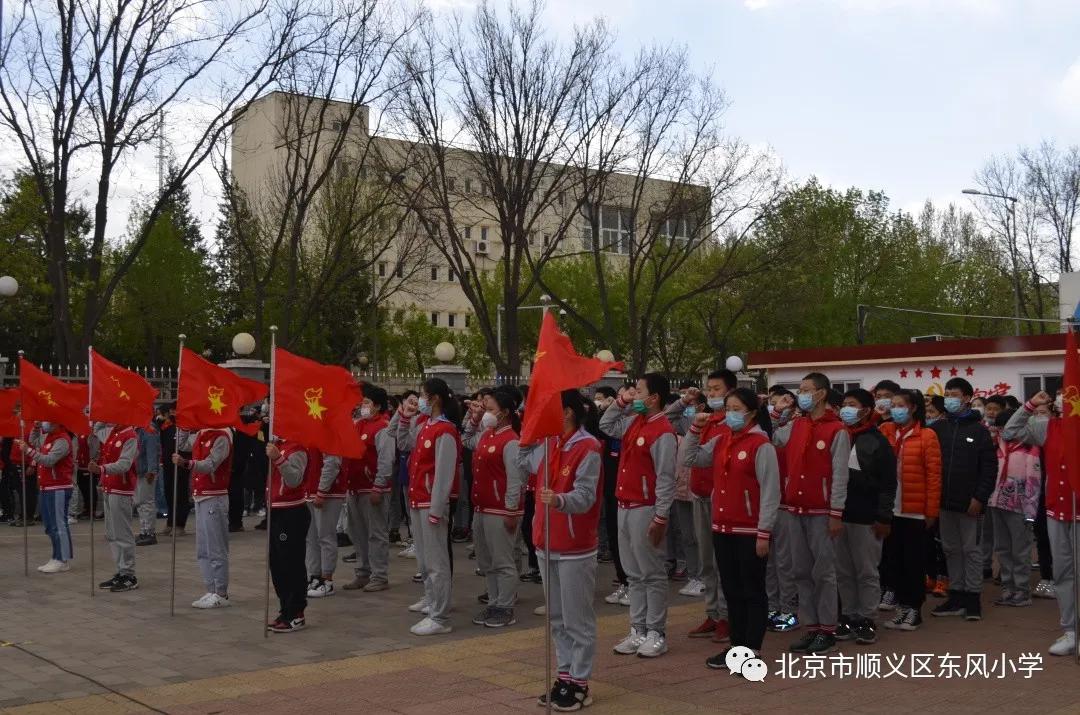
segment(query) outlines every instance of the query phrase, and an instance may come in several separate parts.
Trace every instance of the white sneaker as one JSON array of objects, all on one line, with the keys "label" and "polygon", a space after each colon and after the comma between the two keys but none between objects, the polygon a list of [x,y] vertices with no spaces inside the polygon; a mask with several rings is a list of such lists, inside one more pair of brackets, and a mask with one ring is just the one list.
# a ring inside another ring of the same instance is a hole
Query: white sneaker
[{"label": "white sneaker", "polygon": [[636,652],[639,657],[648,658],[653,658],[665,654],[668,650],[665,637],[658,632],[654,631],[649,631],[646,638]]},{"label": "white sneaker", "polygon": [[604,598],[606,603],[614,605],[619,604],[624,596],[628,596],[628,587],[625,585],[621,585],[616,588],[616,590]]},{"label": "white sneaker", "polygon": [[422,599],[408,607],[408,611],[416,613],[422,613],[426,615],[430,613],[430,605],[426,601]]},{"label": "white sneaker", "polygon": [[1071,655],[1075,652],[1076,646],[1076,635],[1074,631],[1067,631],[1049,647],[1048,651],[1051,655],[1060,656],[1066,656]]},{"label": "white sneaker", "polygon": [[646,640],[646,634],[631,630],[628,636],[616,645],[613,649],[616,654],[627,655],[632,655],[638,653],[639,649]]},{"label": "white sneaker", "polygon": [[418,636],[424,636],[444,634],[452,632],[452,628],[447,625],[442,625],[429,618],[425,618],[410,628],[411,633]]},{"label": "white sneaker", "polygon": [[401,558],[416,558],[415,547],[414,543],[409,543],[406,548],[398,552],[397,556]]},{"label": "white sneaker", "polygon": [[46,569],[52,568],[57,561],[57,560],[50,558],[46,563],[36,568],[40,572],[46,572]]},{"label": "white sneaker", "polygon": [[533,610],[534,615],[543,616],[547,614],[546,605],[542,604],[538,606]]},{"label": "white sneaker", "polygon": [[703,581],[696,579],[691,579],[685,586],[678,591],[679,595],[690,597],[700,597],[704,595],[706,587]]},{"label": "white sneaker", "polygon": [[202,609],[210,609],[226,607],[232,605],[227,597],[222,597],[214,593],[208,593],[192,603],[192,607]]},{"label": "white sneaker", "polygon": [[319,598],[332,596],[334,593],[334,586],[332,581],[327,580],[319,583],[313,588],[309,589],[306,594],[310,598]]},{"label": "white sneaker", "polygon": [[70,567],[68,563],[57,560],[53,560],[40,568],[40,572],[48,574],[70,571]]},{"label": "white sneaker", "polygon": [[628,585],[620,596],[618,602],[619,605],[625,607],[629,607],[631,602],[630,599],[630,594]]},{"label": "white sneaker", "polygon": [[76,517],[72,516],[68,516],[67,519],[67,523],[68,525],[72,525],[77,524],[78,521]]}]

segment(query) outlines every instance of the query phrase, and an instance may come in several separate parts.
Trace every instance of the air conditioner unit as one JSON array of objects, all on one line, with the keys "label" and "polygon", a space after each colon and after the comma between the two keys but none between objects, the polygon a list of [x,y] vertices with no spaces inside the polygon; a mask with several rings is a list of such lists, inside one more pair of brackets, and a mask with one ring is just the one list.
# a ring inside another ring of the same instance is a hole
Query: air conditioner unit
[{"label": "air conditioner unit", "polygon": [[938,334],[930,334],[932,335],[915,336],[911,337],[910,341],[911,343],[932,342],[937,342],[954,339],[950,336]]},{"label": "air conditioner unit", "polygon": [[488,242],[484,240],[477,240],[475,243],[475,255],[488,255],[489,251]]}]

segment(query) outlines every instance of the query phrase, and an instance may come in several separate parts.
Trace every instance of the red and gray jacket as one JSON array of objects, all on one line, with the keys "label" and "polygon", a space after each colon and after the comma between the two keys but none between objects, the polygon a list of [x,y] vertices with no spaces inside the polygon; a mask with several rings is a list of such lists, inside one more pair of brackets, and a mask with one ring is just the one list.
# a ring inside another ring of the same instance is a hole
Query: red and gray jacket
[{"label": "red and gray jacket", "polygon": [[1043,448],[1043,460],[1046,474],[1045,499],[1047,517],[1059,521],[1080,521],[1080,513],[1073,512],[1073,498],[1080,500],[1080,494],[1075,494],[1072,487],[1069,474],[1065,458],[1065,441],[1063,418],[1033,418],[1034,405],[1029,401],[1010,418],[1002,432],[1003,439],[1010,441],[1020,441]]},{"label": "red and gray jacket", "polygon": [[685,465],[711,469],[714,480],[712,499],[712,530],[718,533],[753,536],[759,539],[769,540],[774,526],[780,501],[780,486],[779,467],[775,449],[764,431],[755,424],[736,433],[729,431],[701,444],[701,431],[693,426],[684,441],[683,461]]},{"label": "red and gray jacket", "polygon": [[444,417],[426,420],[417,434],[408,464],[409,482],[409,508],[430,510],[430,517],[437,518],[445,517],[449,501],[457,497],[458,493],[462,446],[457,428]]},{"label": "red and gray jacket", "polygon": [[38,486],[43,491],[52,491],[72,488],[74,467],[73,450],[73,439],[60,425],[55,425],[51,432],[38,439],[39,447],[27,446],[26,457],[38,466]]},{"label": "red and gray jacket", "polygon": [[269,484],[272,508],[283,508],[299,506],[305,503],[305,490],[304,477],[308,464],[308,453],[299,443],[288,441],[277,441],[277,446],[281,453],[278,459],[271,461],[270,478]]},{"label": "red and gray jacket", "polygon": [[192,456],[184,466],[192,473],[192,493],[197,502],[200,498],[228,495],[232,469],[232,436],[228,429],[203,429],[191,436],[182,438],[183,445],[178,447],[178,451],[190,451]]},{"label": "red and gray jacket", "polygon": [[[548,538],[553,559],[585,558],[594,556],[598,547],[598,526],[602,501],[598,496],[602,491],[602,447],[599,440],[582,429],[566,437],[551,441],[553,450],[550,480],[550,489],[557,494],[556,504],[551,507],[551,520]],[[520,449],[518,461],[521,470],[539,473],[543,468],[544,447],[542,443]],[[545,528],[545,508],[538,503],[533,520],[532,531],[534,546],[544,548]]]},{"label": "red and gray jacket", "polygon": [[[711,497],[713,486],[713,470],[709,468],[691,467],[689,486],[691,492],[695,497],[706,498]],[[710,414],[709,418],[704,428],[700,431],[699,438],[702,443],[707,443],[715,437],[730,433],[730,429],[724,421],[724,411],[720,410]]]},{"label": "red and gray jacket", "polygon": [[521,516],[524,512],[524,505],[521,496],[522,486],[527,483],[527,475],[518,467],[519,437],[510,425],[495,429],[488,429],[480,433],[476,431],[477,425],[468,422],[462,446],[472,449],[472,483],[471,500],[476,512],[508,516]]},{"label": "red and gray jacket", "polygon": [[103,429],[99,430],[102,435],[98,456],[98,463],[102,469],[100,484],[104,493],[134,496],[137,479],[136,459],[138,454],[138,437],[133,427],[113,426],[105,438]]},{"label": "red and gray jacket", "polygon": [[346,459],[347,483],[348,491],[354,493],[388,493],[391,489],[396,447],[394,438],[389,427],[389,418],[384,414],[379,414],[371,418],[355,420],[354,425],[366,448],[362,459]]},{"label": "red and gray jacket", "polygon": [[774,431],[773,444],[785,449],[787,478],[782,499],[785,510],[798,515],[826,515],[841,519],[846,504],[851,442],[847,430],[834,412],[827,410],[816,420],[806,416],[799,417]]},{"label": "red and gray jacket", "polygon": [[663,412],[648,416],[635,414],[620,400],[606,410],[600,422],[600,431],[622,440],[618,474],[616,480],[616,498],[620,509],[655,507],[655,520],[660,523],[666,523],[675,492],[677,440],[675,430]]}]

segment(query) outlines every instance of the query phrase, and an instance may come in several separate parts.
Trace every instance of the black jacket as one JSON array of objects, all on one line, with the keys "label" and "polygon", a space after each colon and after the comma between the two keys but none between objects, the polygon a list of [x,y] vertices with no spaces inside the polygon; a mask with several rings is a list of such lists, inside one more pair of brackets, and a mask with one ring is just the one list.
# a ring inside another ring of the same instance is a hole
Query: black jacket
[{"label": "black jacket", "polygon": [[957,416],[949,416],[934,423],[931,427],[938,436],[942,461],[941,494],[941,510],[966,512],[973,497],[985,507],[994,488],[998,471],[997,451],[992,438],[977,412],[969,411]]},{"label": "black jacket", "polygon": [[842,518],[844,522],[856,524],[891,523],[897,487],[897,474],[895,454],[889,442],[875,426],[853,436],[853,461],[849,462],[849,478],[846,500]]}]

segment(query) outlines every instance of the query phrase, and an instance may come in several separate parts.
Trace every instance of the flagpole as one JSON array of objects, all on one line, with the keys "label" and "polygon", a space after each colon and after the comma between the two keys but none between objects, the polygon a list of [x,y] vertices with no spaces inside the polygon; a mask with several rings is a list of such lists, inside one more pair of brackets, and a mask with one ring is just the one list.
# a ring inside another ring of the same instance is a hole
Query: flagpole
[{"label": "flagpole", "polygon": [[[262,633],[264,638],[268,638],[269,632],[268,628],[270,607],[270,560],[271,538],[272,492],[272,480],[271,476],[272,465],[268,465],[265,500],[266,526],[266,562],[264,592],[264,617],[262,625]],[[276,412],[275,401],[276,347],[276,338],[277,326],[271,324],[269,328],[271,335],[270,382],[270,405],[268,443],[273,439],[274,431],[274,421]]]},{"label": "flagpole", "polygon": [[[551,513],[550,504],[544,503],[544,571],[545,621],[545,679],[544,688],[551,688],[552,680],[552,647],[551,604],[550,533]],[[545,452],[543,489],[550,490],[550,437],[545,437]],[[550,715],[552,708],[551,689],[545,699],[545,712]],[[549,298],[545,295],[541,297],[541,302],[545,305],[542,309],[542,318],[547,315]]]},{"label": "flagpole", "polygon": [[[170,616],[175,616],[176,555],[177,531],[177,521],[176,517],[178,502],[178,464],[173,463],[174,481],[172,492],[173,500],[169,515],[169,520],[172,524],[170,532],[171,540],[171,567],[170,590]],[[179,353],[176,391],[175,395],[178,400],[180,383],[182,376],[182,361],[184,345],[186,335],[181,333],[178,337],[179,341]],[[174,422],[174,453],[179,453],[179,427]]]},{"label": "flagpole", "polygon": [[[21,466],[21,490],[22,496],[21,501],[24,550],[24,576],[29,577],[28,540],[28,532],[27,495],[26,480],[27,482],[25,452],[25,448],[20,450]],[[20,440],[24,440],[26,436],[25,423],[20,411]]]},{"label": "flagpole", "polygon": [[[1072,542],[1073,591],[1074,604],[1080,604],[1080,580],[1077,569],[1080,564],[1080,537],[1080,523],[1075,518],[1077,507],[1077,497],[1075,487],[1072,491],[1072,511],[1073,518],[1070,523]],[[1074,605],[1074,634],[1080,634],[1080,614]],[[1076,664],[1080,665],[1080,642],[1073,645]]]},{"label": "flagpole", "polygon": [[[96,514],[94,502],[97,495],[97,486],[94,479],[95,474],[89,471],[90,455],[90,440],[93,436],[93,421],[90,417],[90,403],[92,403],[93,389],[93,362],[90,355],[93,347],[88,347],[88,399],[87,412],[89,431],[86,441],[86,447],[88,451],[88,473],[90,500],[90,527],[89,531],[90,579],[90,594],[92,598],[96,597],[95,560],[95,547],[94,524]],[[101,446],[99,444],[99,457]]]}]

